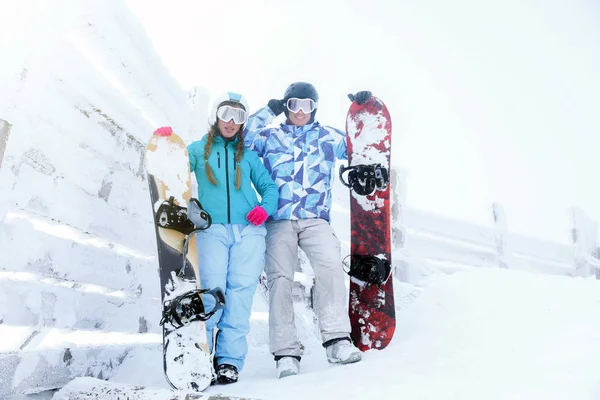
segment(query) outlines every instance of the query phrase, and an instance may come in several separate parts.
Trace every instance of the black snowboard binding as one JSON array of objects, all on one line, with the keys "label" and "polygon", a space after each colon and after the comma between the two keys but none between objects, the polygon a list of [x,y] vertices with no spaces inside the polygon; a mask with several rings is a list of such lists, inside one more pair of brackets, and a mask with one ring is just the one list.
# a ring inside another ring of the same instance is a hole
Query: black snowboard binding
[{"label": "black snowboard binding", "polygon": [[191,199],[187,208],[178,205],[174,203],[174,198],[172,195],[168,200],[163,202],[159,207],[156,213],[156,225],[163,228],[176,230],[187,235],[197,230],[203,230],[209,228],[212,222],[210,215],[202,207],[199,201],[194,198]]},{"label": "black snowboard binding", "polygon": [[390,275],[391,271],[391,266],[389,260],[385,260],[375,256],[369,255],[359,255],[355,254],[351,256],[351,262],[349,271],[346,271],[348,275],[366,283],[371,285],[375,285],[379,286],[386,282]]},{"label": "black snowboard binding", "polygon": [[[371,195],[376,189],[380,190],[384,190],[387,188],[389,181],[389,177],[388,170],[379,164],[371,164],[369,165],[359,165],[346,167],[342,165],[340,167],[339,174],[341,182],[346,186],[350,188],[360,195]],[[345,182],[343,175],[348,170],[348,180]]]},{"label": "black snowboard binding", "polygon": [[[211,290],[207,289],[198,289],[187,292],[173,299],[164,303],[163,314],[159,325],[169,323],[176,329],[195,321],[206,321],[219,310],[225,308],[225,298],[221,289],[217,287]],[[212,310],[206,312],[202,299],[202,295],[210,295],[214,297],[216,302]]]}]

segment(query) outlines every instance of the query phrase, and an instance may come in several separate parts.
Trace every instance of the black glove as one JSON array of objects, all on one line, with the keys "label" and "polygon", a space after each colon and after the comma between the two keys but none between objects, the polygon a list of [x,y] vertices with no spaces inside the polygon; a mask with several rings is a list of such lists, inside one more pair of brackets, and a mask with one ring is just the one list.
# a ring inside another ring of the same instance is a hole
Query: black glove
[{"label": "black glove", "polygon": [[348,98],[352,101],[355,101],[358,105],[363,104],[367,102],[373,94],[369,91],[360,91],[355,94],[356,95],[348,94]]},{"label": "black glove", "polygon": [[275,115],[276,116],[280,115],[285,109],[285,100],[272,99],[268,102],[268,106]]}]

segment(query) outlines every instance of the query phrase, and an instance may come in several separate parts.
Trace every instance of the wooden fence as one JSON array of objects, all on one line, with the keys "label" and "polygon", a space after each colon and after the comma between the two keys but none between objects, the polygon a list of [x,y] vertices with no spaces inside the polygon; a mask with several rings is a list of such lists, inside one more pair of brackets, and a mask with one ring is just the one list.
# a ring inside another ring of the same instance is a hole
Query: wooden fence
[{"label": "wooden fence", "polygon": [[484,267],[521,269],[543,273],[586,277],[594,275],[599,276],[600,260],[597,245],[597,224],[588,218],[581,209],[574,207],[570,210],[572,217],[572,244],[562,244],[512,233],[507,230],[507,217],[500,204],[492,204],[490,211],[493,224],[489,226],[482,226],[405,207],[406,185],[402,170],[397,168],[392,171],[393,190],[392,221],[392,236],[397,278],[406,281],[415,281],[428,274],[428,269],[440,269],[448,272],[469,267]]}]

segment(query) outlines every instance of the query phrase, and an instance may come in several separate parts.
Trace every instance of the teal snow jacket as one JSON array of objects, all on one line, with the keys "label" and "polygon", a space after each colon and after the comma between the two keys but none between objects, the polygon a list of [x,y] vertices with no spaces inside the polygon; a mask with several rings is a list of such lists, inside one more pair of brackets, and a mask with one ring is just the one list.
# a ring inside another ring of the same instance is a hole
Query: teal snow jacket
[{"label": "teal snow jacket", "polygon": [[[233,141],[227,142],[219,135],[215,136],[208,162],[211,167],[218,184],[214,185],[208,181],[205,170],[204,149],[208,134],[199,141],[194,142],[188,146],[190,165],[190,171],[195,173],[198,186],[198,199],[206,211],[211,215],[213,224],[249,224],[245,216],[256,206],[261,205],[269,216],[276,211],[278,200],[278,189],[258,156],[254,151],[246,149],[240,164],[242,171],[242,182],[241,187],[238,191],[235,186],[236,165],[234,161],[237,138]],[[257,198],[256,191],[261,195],[261,202]]]}]

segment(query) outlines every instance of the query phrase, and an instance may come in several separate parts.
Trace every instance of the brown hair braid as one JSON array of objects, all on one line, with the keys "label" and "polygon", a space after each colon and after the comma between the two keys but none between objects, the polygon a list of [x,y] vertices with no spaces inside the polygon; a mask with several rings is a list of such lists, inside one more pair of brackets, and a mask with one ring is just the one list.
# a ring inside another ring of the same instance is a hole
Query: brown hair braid
[{"label": "brown hair braid", "polygon": [[243,157],[244,153],[245,147],[243,136],[243,125],[236,135],[238,138],[238,142],[236,147],[235,156],[234,160],[236,164],[236,172],[235,185],[237,190],[241,189],[242,176],[241,165],[241,161]]},{"label": "brown hair braid", "polygon": [[210,128],[204,149],[205,172],[210,183],[217,185],[218,183],[210,166],[208,162],[208,159],[210,155],[214,141],[214,137],[215,133],[219,132],[218,129],[217,122],[215,122]]}]

